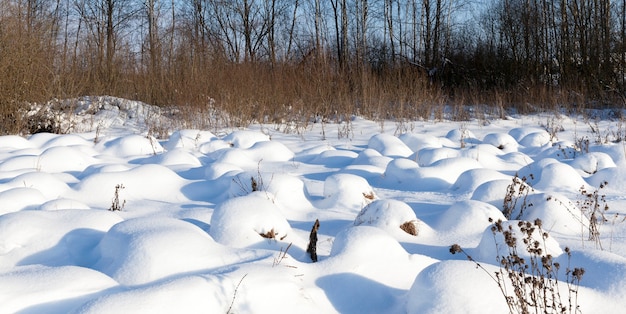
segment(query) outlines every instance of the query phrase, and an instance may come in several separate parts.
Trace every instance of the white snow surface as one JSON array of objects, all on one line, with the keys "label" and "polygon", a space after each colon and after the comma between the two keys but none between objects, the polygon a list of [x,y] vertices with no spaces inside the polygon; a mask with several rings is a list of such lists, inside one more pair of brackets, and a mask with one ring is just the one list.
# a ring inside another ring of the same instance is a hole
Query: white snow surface
[{"label": "white snow surface", "polygon": [[[518,238],[517,251],[527,258],[517,220],[541,219],[546,238],[536,229],[531,235],[560,266],[561,299],[567,304],[566,268],[585,268],[575,303],[582,313],[623,313],[626,305],[626,143],[596,140],[624,131],[621,122],[608,119],[595,121],[602,134],[585,127],[585,117],[562,115],[511,116],[504,120],[440,121],[413,121],[404,134],[396,134],[392,122],[369,121],[355,116],[349,124],[337,127],[314,123],[294,134],[277,125],[252,125],[246,129],[176,130],[164,138],[154,138],[149,131],[151,125],[168,122],[155,107],[124,99],[96,97],[81,100],[70,118],[74,133],[0,137],[0,313],[505,313],[510,311],[493,275],[501,269],[497,257],[507,254],[504,236],[492,233],[492,221],[500,220]],[[599,207],[598,241],[589,240],[589,210],[596,190]],[[311,229],[319,219],[316,248],[318,261],[313,263],[308,248]],[[515,185],[514,205],[504,199],[512,183],[524,179],[524,193]],[[557,121],[563,128],[553,139],[544,127],[548,121]],[[450,245],[459,244],[482,268],[462,254],[450,254]],[[406,223],[414,225],[418,235],[411,235],[399,227]],[[513,209],[509,220],[502,214],[506,206]],[[588,148],[575,144],[590,138]]]}]

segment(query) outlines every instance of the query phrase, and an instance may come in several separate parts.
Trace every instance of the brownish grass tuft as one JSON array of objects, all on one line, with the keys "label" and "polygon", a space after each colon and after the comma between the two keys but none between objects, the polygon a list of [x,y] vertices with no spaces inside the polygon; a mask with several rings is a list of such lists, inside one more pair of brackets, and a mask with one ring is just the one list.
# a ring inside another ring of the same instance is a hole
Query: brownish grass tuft
[{"label": "brownish grass tuft", "polygon": [[375,199],[375,195],[373,191],[369,193],[362,193],[365,199],[369,200],[371,201]]},{"label": "brownish grass tuft", "polygon": [[416,221],[408,221],[400,225],[400,230],[401,229],[407,233],[414,236],[417,236],[419,232]]},{"label": "brownish grass tuft", "polygon": [[276,239],[277,234],[274,229],[273,227],[272,229],[268,231],[265,233],[259,233],[261,237],[269,239]]}]

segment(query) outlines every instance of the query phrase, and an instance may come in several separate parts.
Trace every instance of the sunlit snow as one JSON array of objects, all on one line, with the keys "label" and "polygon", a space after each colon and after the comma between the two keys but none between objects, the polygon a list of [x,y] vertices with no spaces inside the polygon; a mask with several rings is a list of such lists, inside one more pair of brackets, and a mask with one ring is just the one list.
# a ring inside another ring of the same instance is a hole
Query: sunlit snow
[{"label": "sunlit snow", "polygon": [[[381,123],[356,117],[340,126],[312,123],[297,134],[283,133],[275,125],[252,125],[247,129],[174,130],[164,139],[149,132],[149,123],[169,123],[156,108],[137,102],[107,97],[82,100],[70,118],[73,133],[65,135],[0,136],[0,313],[506,313],[510,310],[496,282],[488,275],[500,269],[495,256],[505,254],[504,238],[492,233],[489,219],[501,221],[522,239],[517,220],[541,220],[547,239],[536,231],[532,236],[558,263],[586,269],[576,299],[582,313],[623,313],[626,304],[626,142],[594,140],[623,130],[623,121],[601,120],[596,123],[603,135],[594,134],[581,116],[559,115],[557,121],[563,128],[554,139],[544,126],[553,115],[512,116],[504,120],[474,121],[413,121],[405,134],[397,134],[393,122]],[[590,217],[583,212],[595,191],[602,216],[597,241],[589,240]],[[307,247],[315,220],[320,222],[317,245],[318,262],[312,262]],[[450,245],[459,243],[485,270],[461,254],[450,254]],[[514,181],[516,197],[506,205],[505,197]],[[417,231],[415,236],[400,227],[406,223]],[[566,266],[562,266],[559,280],[566,282]],[[510,208],[511,220],[507,222],[502,210]],[[564,286],[561,297],[567,303],[568,291]],[[582,138],[590,139],[588,146],[580,146]]]}]

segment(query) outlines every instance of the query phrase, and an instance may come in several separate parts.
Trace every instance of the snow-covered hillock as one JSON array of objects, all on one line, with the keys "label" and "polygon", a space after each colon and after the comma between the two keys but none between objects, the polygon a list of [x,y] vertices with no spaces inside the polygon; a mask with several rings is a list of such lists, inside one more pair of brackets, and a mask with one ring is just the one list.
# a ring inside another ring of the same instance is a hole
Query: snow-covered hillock
[{"label": "snow-covered hillock", "polygon": [[[508,313],[506,294],[514,291],[509,281],[500,287],[492,274],[503,269],[501,259],[511,252],[529,261],[528,245],[541,247],[540,258],[559,264],[560,301],[581,307],[571,313],[622,313],[626,305],[626,160],[626,143],[582,140],[600,138],[596,132],[613,135],[623,129],[617,120],[599,120],[594,127],[583,131],[584,117],[532,115],[489,121],[415,121],[404,135],[384,127],[394,124],[354,117],[348,125],[334,126],[320,120],[297,134],[285,134],[278,125],[252,125],[247,128],[188,128],[171,110],[113,97],[84,97],[31,108],[32,117],[49,114],[65,134],[39,133],[28,136],[0,136],[0,313],[484,313]],[[575,295],[567,291],[574,267],[586,269]],[[542,127],[547,119],[562,126],[556,134]],[[453,243],[461,249],[473,258],[449,252]],[[526,221],[543,226],[528,232]],[[496,221],[509,235],[494,231]]]}]

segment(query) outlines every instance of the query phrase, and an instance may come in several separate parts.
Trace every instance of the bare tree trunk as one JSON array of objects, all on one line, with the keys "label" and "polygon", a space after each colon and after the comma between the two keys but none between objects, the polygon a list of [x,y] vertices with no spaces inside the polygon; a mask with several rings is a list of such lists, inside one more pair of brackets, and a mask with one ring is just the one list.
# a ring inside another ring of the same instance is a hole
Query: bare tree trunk
[{"label": "bare tree trunk", "polygon": [[270,63],[273,67],[276,61],[275,42],[275,34],[276,12],[276,0],[269,0],[270,2],[268,21],[268,32],[267,36],[269,55]]},{"label": "bare tree trunk", "polygon": [[245,55],[244,60],[249,61],[254,61],[255,59],[254,53],[252,45],[252,27],[250,24],[251,15],[250,17],[250,7],[251,5],[248,0],[243,0],[243,7],[241,10],[241,16],[243,24],[243,32],[245,44]]},{"label": "bare tree trunk", "polygon": [[416,63],[418,59],[419,53],[418,49],[420,46],[418,43],[418,35],[420,43],[422,36],[419,36],[420,32],[419,24],[421,25],[418,20],[417,7],[417,0],[412,0],[412,27],[413,25],[412,32],[412,59],[413,63]]},{"label": "bare tree trunk", "polygon": [[360,69],[364,65],[367,53],[367,28],[369,8],[367,0],[354,1],[355,24],[356,28],[354,42],[355,46],[356,64]]},{"label": "bare tree trunk", "polygon": [[[406,40],[404,32],[403,23],[399,21],[398,26],[398,43],[399,55],[401,56],[405,55],[403,41],[407,41]],[[402,15],[401,1],[397,1],[397,8],[396,6],[397,12],[397,17],[399,20]],[[395,65],[396,60],[396,56],[392,56],[392,63],[394,63]]]},{"label": "bare tree trunk", "polygon": [[564,76],[569,76],[570,72],[570,65],[572,58],[570,47],[569,21],[568,17],[567,8],[567,0],[561,0],[560,5],[560,26],[561,42],[560,49],[561,47],[560,56],[560,74],[562,80]]},{"label": "bare tree trunk", "polygon": [[[334,22],[335,30],[335,36],[337,59],[338,64],[340,69],[343,69],[345,66],[343,43],[344,43],[343,38],[344,34],[343,29],[343,16],[342,18],[343,9],[340,10],[342,3],[338,2],[341,0],[330,0],[333,11]],[[341,23],[339,22],[341,18]]]},{"label": "bare tree trunk", "polygon": [[106,32],[106,38],[105,75],[108,88],[113,84],[113,62],[115,51],[114,12],[115,14],[115,0],[106,0],[105,4]]},{"label": "bare tree trunk", "polygon": [[438,67],[440,64],[440,43],[441,29],[442,7],[442,0],[436,0],[435,17],[435,23],[433,31],[433,48],[432,55],[433,61]]},{"label": "bare tree trunk", "polygon": [[315,21],[314,19],[315,35],[315,54],[319,57],[321,53],[321,38],[321,24],[320,26],[321,20],[321,11],[320,0],[315,0],[314,15]]},{"label": "bare tree trunk", "polygon": [[394,64],[395,62],[395,45],[394,38],[393,15],[393,0],[385,0],[385,15],[389,34],[390,52],[391,55],[390,58],[391,63]]},{"label": "bare tree trunk", "polygon": [[430,0],[423,0],[422,15],[423,22],[425,26],[424,33],[424,62],[427,67],[431,67],[433,62],[432,53],[432,33],[431,4]]},{"label": "bare tree trunk", "polygon": [[158,75],[157,71],[159,67],[159,51],[158,45],[159,41],[158,36],[158,25],[156,7],[156,0],[146,0],[144,5],[146,10],[146,17],[148,25],[148,40],[149,58],[150,58],[149,62],[152,75]]},{"label": "bare tree trunk", "polygon": [[621,67],[621,72],[622,92],[626,87],[626,0],[622,0],[621,27],[621,47],[620,51]]},{"label": "bare tree trunk", "polygon": [[348,22],[347,5],[346,0],[342,0],[341,11],[341,58],[340,62],[343,68],[347,67],[348,50]]},{"label": "bare tree trunk", "polygon": [[291,55],[292,45],[293,45],[294,39],[294,32],[297,18],[297,14],[299,5],[299,0],[295,0],[294,5],[294,7],[289,32],[289,36],[286,54],[288,59]]}]

